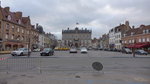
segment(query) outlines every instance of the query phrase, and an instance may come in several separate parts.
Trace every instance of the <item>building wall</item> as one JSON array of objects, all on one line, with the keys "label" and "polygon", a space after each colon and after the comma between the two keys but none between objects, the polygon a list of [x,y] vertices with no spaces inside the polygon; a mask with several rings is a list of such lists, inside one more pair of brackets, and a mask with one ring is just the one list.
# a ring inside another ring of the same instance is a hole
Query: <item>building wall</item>
[{"label": "building wall", "polygon": [[[65,46],[69,47],[70,46],[75,46],[77,43],[78,47],[84,46],[89,47],[87,46],[91,46],[91,33],[62,33],[62,41],[64,45]],[[74,29],[74,31],[75,31],[75,30]]]},{"label": "building wall", "polygon": [[38,31],[36,31],[36,29],[32,26],[30,22],[30,18],[29,16],[27,17],[22,17],[22,12],[11,12],[9,11],[9,7],[1,8],[0,6],[0,39],[2,39],[2,41],[0,43],[1,46],[0,46],[0,50],[14,50],[18,48],[26,47],[32,49],[33,49],[33,44],[37,44],[38,42]]},{"label": "building wall", "polygon": [[127,46],[131,44],[137,43],[150,42],[150,34],[139,34],[141,35],[128,36],[122,38],[122,40],[123,46]]},{"label": "building wall", "polygon": [[115,47],[117,50],[121,50],[122,49],[121,38],[121,32],[117,32],[119,33],[115,33]]},{"label": "building wall", "polygon": [[39,46],[40,48],[44,48],[44,34],[39,34]]}]

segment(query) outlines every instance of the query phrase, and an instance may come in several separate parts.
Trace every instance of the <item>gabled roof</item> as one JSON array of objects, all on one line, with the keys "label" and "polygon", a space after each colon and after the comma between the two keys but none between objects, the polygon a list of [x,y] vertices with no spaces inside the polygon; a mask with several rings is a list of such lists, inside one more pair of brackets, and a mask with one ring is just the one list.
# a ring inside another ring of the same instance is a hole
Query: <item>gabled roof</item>
[{"label": "gabled roof", "polygon": [[[1,6],[2,16],[3,14],[3,20],[4,20],[17,24],[23,26],[27,25],[28,22],[30,22],[30,18],[28,17],[22,17],[22,12],[11,12],[9,9],[9,7],[2,8]],[[11,19],[9,21],[8,18],[10,15]],[[21,23],[19,24],[19,19]]]},{"label": "gabled roof", "polygon": [[131,29],[125,33],[127,35],[125,36],[130,36],[131,34],[132,32],[133,34],[134,35],[143,34],[143,30],[149,29],[150,31],[150,25],[144,26],[146,25],[141,25],[141,26],[137,28]]}]

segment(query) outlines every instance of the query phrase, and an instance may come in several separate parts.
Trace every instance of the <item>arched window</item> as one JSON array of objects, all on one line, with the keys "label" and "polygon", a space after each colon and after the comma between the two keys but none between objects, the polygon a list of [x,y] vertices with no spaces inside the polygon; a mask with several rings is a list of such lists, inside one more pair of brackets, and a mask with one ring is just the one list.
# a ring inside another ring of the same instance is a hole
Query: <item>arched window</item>
[{"label": "arched window", "polygon": [[10,22],[11,19],[11,16],[9,14],[7,18]]}]

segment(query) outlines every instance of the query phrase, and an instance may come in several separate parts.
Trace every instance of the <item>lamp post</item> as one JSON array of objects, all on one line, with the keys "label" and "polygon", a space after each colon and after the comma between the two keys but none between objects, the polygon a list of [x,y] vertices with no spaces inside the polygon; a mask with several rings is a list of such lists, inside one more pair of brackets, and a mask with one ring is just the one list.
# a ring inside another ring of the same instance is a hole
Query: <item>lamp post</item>
[{"label": "lamp post", "polygon": [[28,57],[30,57],[30,31],[27,32],[29,32],[28,41]]},{"label": "lamp post", "polygon": [[134,58],[135,56],[135,49],[136,39],[134,39],[134,45],[132,49],[133,55]]}]

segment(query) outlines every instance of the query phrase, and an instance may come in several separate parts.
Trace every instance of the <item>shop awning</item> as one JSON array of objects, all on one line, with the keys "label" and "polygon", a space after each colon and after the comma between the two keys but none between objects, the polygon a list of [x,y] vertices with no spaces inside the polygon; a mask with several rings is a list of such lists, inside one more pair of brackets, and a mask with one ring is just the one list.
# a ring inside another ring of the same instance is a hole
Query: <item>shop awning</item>
[{"label": "shop awning", "polygon": [[133,44],[126,46],[129,48],[143,48],[150,47],[150,42],[147,42],[143,43],[139,43]]}]

